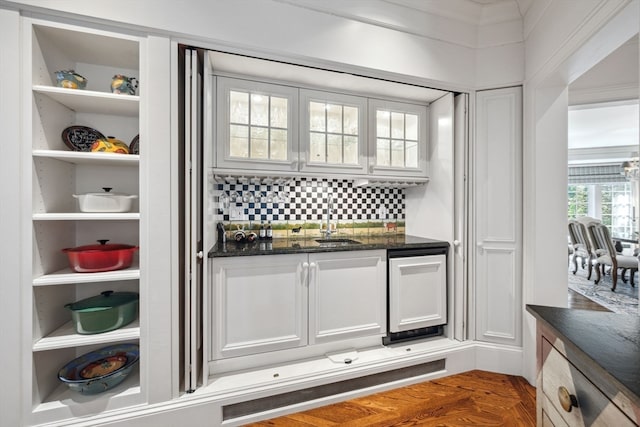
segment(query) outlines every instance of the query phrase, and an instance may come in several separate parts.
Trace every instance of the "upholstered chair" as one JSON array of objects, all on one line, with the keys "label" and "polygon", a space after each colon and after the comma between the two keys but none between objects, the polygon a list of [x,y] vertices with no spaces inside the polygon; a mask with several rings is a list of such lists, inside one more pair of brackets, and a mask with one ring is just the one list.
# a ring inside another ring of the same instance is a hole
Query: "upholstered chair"
[{"label": "upholstered chair", "polygon": [[575,275],[578,269],[578,258],[580,258],[582,268],[587,268],[587,278],[591,280],[592,268],[593,250],[585,225],[578,221],[574,220],[569,220],[568,227],[569,235],[573,251],[573,257],[572,257],[574,268],[572,273]]},{"label": "upholstered chair", "polygon": [[595,257],[596,269],[596,278],[594,282],[597,284],[601,278],[599,266],[611,266],[612,287],[612,291],[615,291],[617,285],[618,269],[630,270],[630,282],[631,286],[635,286],[634,280],[635,272],[638,271],[638,258],[631,256],[627,256],[617,253],[608,228],[604,225],[600,223],[591,223],[588,227],[589,234],[595,246],[595,250],[600,254]]}]

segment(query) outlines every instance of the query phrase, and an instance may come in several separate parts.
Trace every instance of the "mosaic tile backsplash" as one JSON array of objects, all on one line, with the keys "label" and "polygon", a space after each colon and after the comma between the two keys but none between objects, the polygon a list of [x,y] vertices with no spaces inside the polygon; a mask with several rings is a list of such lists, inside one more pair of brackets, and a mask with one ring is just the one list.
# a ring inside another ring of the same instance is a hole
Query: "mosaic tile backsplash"
[{"label": "mosaic tile backsplash", "polygon": [[[313,224],[321,224],[326,218],[328,202],[332,201],[332,226],[349,226],[350,222],[356,223],[369,222],[403,224],[405,216],[405,196],[402,188],[383,188],[357,187],[350,181],[342,180],[314,179],[295,179],[277,184],[251,183],[218,183],[213,194],[216,211],[216,222],[222,221],[226,224],[242,222],[249,223],[249,229],[256,224],[271,222],[275,229],[288,224],[313,227]],[[240,208],[245,217],[244,221],[232,220],[231,211]]]}]

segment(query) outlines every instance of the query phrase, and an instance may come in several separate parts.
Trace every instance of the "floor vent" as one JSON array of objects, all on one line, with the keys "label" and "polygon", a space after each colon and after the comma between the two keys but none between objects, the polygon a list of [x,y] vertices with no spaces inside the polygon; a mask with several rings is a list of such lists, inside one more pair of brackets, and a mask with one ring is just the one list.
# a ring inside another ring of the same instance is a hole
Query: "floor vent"
[{"label": "floor vent", "polygon": [[445,358],[430,362],[371,375],[309,388],[267,397],[229,405],[223,407],[223,420],[228,420],[300,403],[342,393],[374,386],[399,380],[431,373],[445,369]]}]

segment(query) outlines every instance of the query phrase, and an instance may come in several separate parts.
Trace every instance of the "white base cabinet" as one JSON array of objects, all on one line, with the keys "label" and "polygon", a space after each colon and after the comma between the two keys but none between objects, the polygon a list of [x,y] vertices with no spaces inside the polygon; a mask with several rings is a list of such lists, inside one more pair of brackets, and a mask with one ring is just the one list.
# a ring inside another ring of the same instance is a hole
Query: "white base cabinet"
[{"label": "white base cabinet", "polygon": [[335,252],[329,253],[257,256],[247,256],[231,258],[214,258],[212,262],[213,287],[207,309],[209,313],[211,337],[210,360],[249,355],[304,346],[371,336],[383,336],[386,330],[386,251]]},{"label": "white base cabinet", "polygon": [[389,259],[389,304],[390,308],[389,329],[392,333],[446,324],[447,318],[446,255],[429,255],[394,258]]},{"label": "white base cabinet", "polygon": [[307,288],[303,277],[305,273],[303,265],[307,260],[307,255],[270,256],[226,258],[214,261],[213,275],[215,279],[213,297],[211,308],[213,320],[212,330],[214,335],[212,352],[214,359],[239,356],[298,347],[307,344],[306,318],[307,314]]},{"label": "white base cabinet", "polygon": [[386,251],[365,251],[356,253],[350,252],[325,253],[309,255],[310,274],[309,295],[309,344],[315,344],[373,335],[383,335],[386,331]]}]

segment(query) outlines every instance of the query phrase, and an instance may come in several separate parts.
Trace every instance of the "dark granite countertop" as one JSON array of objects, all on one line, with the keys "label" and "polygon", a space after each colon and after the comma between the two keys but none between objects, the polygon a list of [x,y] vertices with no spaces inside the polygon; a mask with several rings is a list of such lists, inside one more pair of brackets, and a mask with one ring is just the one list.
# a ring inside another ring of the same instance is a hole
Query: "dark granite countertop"
[{"label": "dark granite countertop", "polygon": [[[348,238],[361,242],[356,244],[330,246],[322,246],[313,239],[284,239],[261,240],[251,243],[238,243],[228,240],[226,244],[218,243],[208,253],[208,258],[238,256],[308,253],[382,249],[414,249],[437,248],[448,248],[449,244],[443,241],[400,234],[396,234],[389,236],[356,236]],[[334,238],[340,240],[343,236]]]},{"label": "dark granite countertop", "polygon": [[640,316],[594,311],[532,305],[527,305],[527,311],[544,324],[564,342],[567,355],[574,365],[612,400],[617,390],[622,391],[636,406],[640,408]]}]

